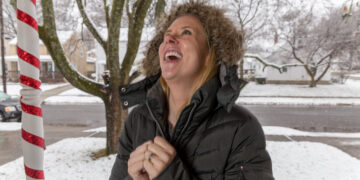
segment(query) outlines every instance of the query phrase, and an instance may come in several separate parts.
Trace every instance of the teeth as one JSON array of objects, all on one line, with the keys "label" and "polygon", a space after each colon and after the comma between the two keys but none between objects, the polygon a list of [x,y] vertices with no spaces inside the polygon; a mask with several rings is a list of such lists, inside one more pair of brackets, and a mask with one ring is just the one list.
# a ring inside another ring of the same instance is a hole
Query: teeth
[{"label": "teeth", "polygon": [[170,59],[169,57],[171,56],[175,56],[176,58],[180,59],[183,57],[181,55],[176,52],[168,52],[167,54],[166,52],[165,59],[167,61],[171,60]]}]

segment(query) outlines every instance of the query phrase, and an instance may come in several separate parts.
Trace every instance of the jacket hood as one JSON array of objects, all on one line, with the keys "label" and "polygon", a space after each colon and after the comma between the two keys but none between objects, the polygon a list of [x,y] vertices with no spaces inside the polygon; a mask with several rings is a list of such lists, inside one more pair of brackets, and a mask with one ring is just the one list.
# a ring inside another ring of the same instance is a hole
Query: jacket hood
[{"label": "jacket hood", "polygon": [[163,41],[164,33],[173,22],[178,18],[185,15],[191,15],[197,17],[201,22],[207,34],[209,45],[215,49],[216,62],[217,62],[219,66],[222,61],[229,67],[237,63],[242,57],[244,52],[243,49],[243,33],[235,27],[229,18],[225,17],[223,9],[208,5],[204,2],[196,1],[190,1],[175,7],[170,12],[170,14],[162,19],[156,34],[152,40],[147,45],[147,49],[145,52],[145,58],[142,62],[142,71],[147,77],[155,75],[160,72],[160,65],[158,53],[159,46]]}]

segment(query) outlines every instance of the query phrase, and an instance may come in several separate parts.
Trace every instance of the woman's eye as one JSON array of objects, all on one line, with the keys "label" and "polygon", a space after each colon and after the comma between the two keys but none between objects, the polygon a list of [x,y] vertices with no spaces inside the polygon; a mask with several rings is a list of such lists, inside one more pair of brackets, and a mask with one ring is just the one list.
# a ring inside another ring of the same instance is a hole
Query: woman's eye
[{"label": "woman's eye", "polygon": [[188,30],[184,30],[182,33],[182,35],[191,35],[191,32]]}]

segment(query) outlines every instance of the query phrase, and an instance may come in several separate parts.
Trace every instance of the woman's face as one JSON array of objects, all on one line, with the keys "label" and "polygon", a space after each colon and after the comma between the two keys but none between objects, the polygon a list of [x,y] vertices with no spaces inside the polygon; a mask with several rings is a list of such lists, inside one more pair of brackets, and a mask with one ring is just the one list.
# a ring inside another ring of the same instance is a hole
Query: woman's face
[{"label": "woman's face", "polygon": [[159,48],[160,65],[163,78],[167,81],[193,81],[200,76],[201,72],[205,65],[208,54],[208,49],[205,30],[202,25],[199,19],[193,16],[183,16],[176,19],[170,26],[167,30],[164,35],[164,39],[162,43]]}]

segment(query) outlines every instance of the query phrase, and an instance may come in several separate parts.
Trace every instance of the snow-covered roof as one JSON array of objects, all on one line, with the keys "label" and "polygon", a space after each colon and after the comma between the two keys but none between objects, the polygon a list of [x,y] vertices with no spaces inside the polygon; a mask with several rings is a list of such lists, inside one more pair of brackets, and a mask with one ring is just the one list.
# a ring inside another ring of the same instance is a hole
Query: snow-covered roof
[{"label": "snow-covered roof", "polygon": [[96,62],[96,58],[88,57],[87,56],[86,62],[95,63]]}]

